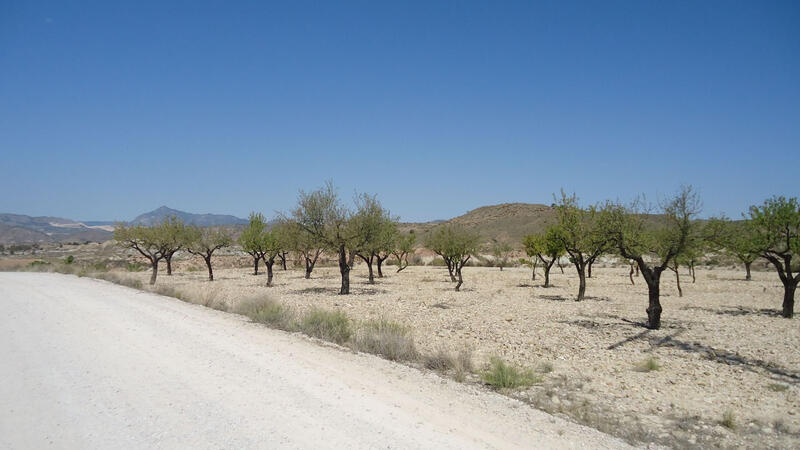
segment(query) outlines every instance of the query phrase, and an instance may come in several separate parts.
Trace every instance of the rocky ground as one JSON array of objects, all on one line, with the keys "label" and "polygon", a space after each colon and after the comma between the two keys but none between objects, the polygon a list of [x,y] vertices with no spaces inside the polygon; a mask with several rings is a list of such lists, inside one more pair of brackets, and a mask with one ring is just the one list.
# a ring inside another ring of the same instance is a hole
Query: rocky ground
[{"label": "rocky ground", "polygon": [[[213,284],[205,280],[204,266],[193,259],[177,262],[174,276],[159,276],[158,285],[178,289],[182,294],[232,305],[254,294],[269,292],[273,297],[304,311],[315,306],[346,311],[353,319],[386,318],[412,326],[419,349],[427,351],[471,349],[478,368],[494,356],[547,373],[542,382],[525,391],[508,393],[540,408],[634,441],[658,443],[674,447],[757,447],[790,448],[800,445],[800,319],[785,320],[778,315],[783,289],[774,271],[754,271],[752,281],[745,281],[743,269],[698,269],[695,283],[685,271],[681,275],[683,297],[678,296],[673,272],[665,273],[662,280],[662,330],[644,329],[647,289],[640,277],[631,286],[627,267],[596,267],[588,285],[586,301],[574,302],[578,278],[569,266],[562,275],[555,267],[550,288],[542,288],[541,274],[532,282],[529,268],[464,268],[465,284],[461,292],[454,292],[443,267],[413,266],[397,275],[391,265],[374,285],[368,284],[363,263],[352,272],[352,295],[338,296],[339,276],[337,267],[319,267],[307,281],[300,270],[275,271],[275,287],[265,288],[265,275],[253,276],[244,259],[230,256],[219,265],[238,266],[216,270]],[[137,278],[146,283],[149,272],[124,273],[126,277]]]}]

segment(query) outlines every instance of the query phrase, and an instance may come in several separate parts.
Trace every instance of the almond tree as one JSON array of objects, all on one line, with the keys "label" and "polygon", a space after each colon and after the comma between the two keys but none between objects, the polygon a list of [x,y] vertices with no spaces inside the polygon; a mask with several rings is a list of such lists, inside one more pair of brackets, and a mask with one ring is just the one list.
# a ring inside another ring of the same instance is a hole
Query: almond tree
[{"label": "almond tree", "polygon": [[612,242],[607,232],[608,216],[608,210],[594,205],[584,210],[578,206],[578,200],[575,195],[567,196],[562,190],[561,197],[556,207],[559,231],[556,235],[577,271],[579,278],[579,287],[576,301],[582,301],[585,295],[586,285],[586,268],[600,256],[610,250]]},{"label": "almond tree", "polygon": [[208,269],[208,278],[210,282],[214,280],[211,260],[214,252],[221,248],[230,246],[232,243],[232,238],[229,232],[221,228],[214,228],[208,227],[202,228],[195,226],[189,226],[187,230],[188,239],[186,248],[189,253],[202,257]]},{"label": "almond tree", "polygon": [[456,282],[455,291],[459,291],[463,283],[462,269],[470,259],[472,255],[478,252],[480,240],[480,235],[452,225],[440,225],[429,234],[426,240],[425,246],[443,258],[447,266],[450,275],[451,281]]},{"label": "almond tree", "polygon": [[244,229],[239,237],[238,242],[244,252],[250,255],[253,259],[253,264],[254,270],[253,275],[258,275],[259,266],[259,262],[262,258],[264,251],[262,247],[263,238],[263,234],[266,230],[266,221],[262,213],[251,212],[248,226]]},{"label": "almond tree", "polygon": [[397,234],[394,247],[392,253],[397,259],[397,263],[398,267],[395,273],[398,273],[408,267],[408,255],[413,252],[413,248],[416,241],[416,234],[411,230],[408,235]]},{"label": "almond tree", "polygon": [[775,267],[779,277],[784,286],[784,294],[782,314],[785,318],[793,318],[795,292],[800,279],[800,258],[796,258],[800,253],[800,205],[797,198],[786,198],[782,196],[776,196],[766,200],[761,206],[751,206],[749,211],[750,219],[747,227],[755,249],[759,255],[767,260]]},{"label": "almond tree", "polygon": [[147,227],[140,225],[131,226],[121,223],[116,223],[114,233],[114,240],[122,247],[135,250],[148,260],[151,264],[152,272],[149,283],[154,286],[157,278],[159,261],[163,259],[166,253],[170,251],[171,245],[170,239],[164,235],[163,229]]},{"label": "almond tree", "polygon": [[565,252],[562,239],[558,236],[559,230],[557,226],[549,226],[544,233],[525,236],[523,243],[526,253],[531,259],[538,258],[543,264],[545,278],[543,287],[547,288],[550,287],[550,270],[559,258],[563,256]]},{"label": "almond tree", "polygon": [[501,272],[503,269],[503,267],[507,265],[509,256],[513,249],[508,243],[493,240],[493,243],[491,249],[495,264],[499,267]]},{"label": "almond tree", "polygon": [[358,246],[353,248],[353,254],[363,260],[368,268],[368,277],[370,285],[374,283],[373,263],[378,261],[381,278],[380,265],[388,256],[395,227],[395,221],[383,207],[374,195],[362,194],[355,198],[357,209],[351,220],[351,226],[355,231],[358,238]]},{"label": "almond tree", "polygon": [[352,221],[353,212],[342,204],[331,181],[327,182],[324,187],[310,193],[300,191],[297,206],[293,212],[294,221],[319,245],[337,254],[341,278],[340,295],[347,295],[350,291],[350,284],[349,275],[351,268],[350,258],[358,248],[362,246],[363,238],[362,231],[357,222]]},{"label": "almond tree", "polygon": [[179,218],[175,216],[169,216],[160,224],[156,226],[163,235],[168,246],[164,254],[164,259],[167,265],[167,275],[172,276],[172,267],[171,262],[174,254],[185,246],[186,234],[186,227],[183,221]]},{"label": "almond tree", "polygon": [[745,280],[751,281],[751,265],[759,256],[753,237],[749,231],[750,224],[748,219],[736,222],[724,217],[710,219],[705,229],[706,238],[712,245],[714,249],[722,251],[735,257],[745,265]]},{"label": "almond tree", "polygon": [[273,267],[275,260],[283,251],[284,245],[281,239],[281,235],[278,230],[264,230],[260,235],[259,242],[260,256],[267,268],[267,287],[271,287],[273,284]]},{"label": "almond tree", "polygon": [[305,279],[309,279],[315,266],[324,250],[324,246],[320,240],[302,227],[299,223],[291,219],[285,219],[280,223],[281,232],[284,237],[283,241],[286,249],[290,249],[298,254],[303,261],[305,270],[304,275]]},{"label": "almond tree", "polygon": [[662,215],[655,225],[648,218],[648,214],[641,201],[637,201],[628,207],[614,205],[610,207],[611,215],[609,233],[617,250],[622,257],[636,262],[648,287],[647,328],[660,329],[662,307],[660,301],[660,275],[681,255],[698,230],[693,220],[700,211],[700,201],[691,187],[684,187],[673,199],[662,205]]}]

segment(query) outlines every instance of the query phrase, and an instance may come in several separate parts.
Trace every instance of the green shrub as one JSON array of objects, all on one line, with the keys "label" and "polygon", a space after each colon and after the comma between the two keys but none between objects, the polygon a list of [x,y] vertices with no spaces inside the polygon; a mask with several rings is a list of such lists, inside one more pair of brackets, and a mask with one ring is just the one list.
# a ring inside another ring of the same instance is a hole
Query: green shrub
[{"label": "green shrub", "polygon": [[527,387],[533,384],[540,382],[541,378],[536,376],[530,369],[522,369],[506,363],[502,360],[496,357],[491,359],[490,366],[482,375],[483,381],[491,386],[500,389],[513,389],[523,387]]},{"label": "green shrub", "polygon": [[411,329],[399,323],[386,320],[371,320],[362,323],[357,331],[353,344],[355,350],[379,355],[393,361],[412,361],[418,359],[418,353],[416,349]]},{"label": "green shrub", "polygon": [[50,265],[50,263],[45,261],[40,260],[36,260],[29,263],[28,266],[32,268],[36,268]]},{"label": "green shrub", "polygon": [[661,368],[656,359],[651,357],[639,363],[635,366],[635,370],[641,372],[649,372],[657,370]]},{"label": "green shrub", "polygon": [[295,313],[290,307],[282,304],[266,296],[258,296],[243,301],[237,305],[234,312],[247,316],[254,322],[261,323],[273,328],[284,330],[291,330],[295,329]]},{"label": "green shrub", "polygon": [[68,255],[64,260],[64,264],[66,264],[68,265],[73,263],[75,259],[73,255]]},{"label": "green shrub", "polygon": [[305,315],[300,322],[300,328],[302,332],[310,336],[340,344],[347,342],[350,338],[352,334],[349,318],[342,311],[332,311],[314,308]]}]

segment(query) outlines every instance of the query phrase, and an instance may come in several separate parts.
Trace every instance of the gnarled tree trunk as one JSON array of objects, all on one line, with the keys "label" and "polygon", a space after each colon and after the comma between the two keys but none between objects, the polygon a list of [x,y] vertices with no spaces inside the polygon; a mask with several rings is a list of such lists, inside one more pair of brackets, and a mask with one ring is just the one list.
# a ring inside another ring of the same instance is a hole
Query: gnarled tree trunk
[{"label": "gnarled tree trunk", "polygon": [[254,271],[253,275],[258,275],[259,265],[259,261],[260,257],[259,256],[255,256],[257,257],[254,257]]},{"label": "gnarled tree trunk", "polygon": [[213,271],[211,261],[211,257],[210,255],[206,256],[204,254],[203,258],[207,266],[208,270],[208,277],[209,281],[214,281]]},{"label": "gnarled tree trunk", "polygon": [[156,282],[158,271],[158,267],[159,261],[156,257],[151,259],[152,271],[149,283],[150,285],[154,285]]},{"label": "gnarled tree trunk", "polygon": [[164,259],[166,260],[167,268],[167,275],[170,276],[172,275],[172,271],[171,260],[173,255],[174,254],[170,253],[166,255],[165,255]]},{"label": "gnarled tree trunk", "polygon": [[265,259],[264,261],[267,268],[267,281],[266,286],[268,287],[272,287],[273,285],[273,274],[274,256],[273,258]]},{"label": "gnarled tree trunk", "polygon": [[745,262],[746,276],[745,280],[747,281],[751,281],[752,277],[751,276],[751,266],[752,262]]},{"label": "gnarled tree trunk", "polygon": [[347,252],[345,246],[341,245],[339,249],[339,265],[341,276],[341,286],[339,294],[342,295],[349,295],[349,274],[351,267],[348,261],[348,257]]},{"label": "gnarled tree trunk", "polygon": [[785,318],[792,318],[794,309],[794,297],[798,282],[797,280],[793,280],[789,279],[788,282],[784,281],[784,296],[782,312],[782,316]]}]

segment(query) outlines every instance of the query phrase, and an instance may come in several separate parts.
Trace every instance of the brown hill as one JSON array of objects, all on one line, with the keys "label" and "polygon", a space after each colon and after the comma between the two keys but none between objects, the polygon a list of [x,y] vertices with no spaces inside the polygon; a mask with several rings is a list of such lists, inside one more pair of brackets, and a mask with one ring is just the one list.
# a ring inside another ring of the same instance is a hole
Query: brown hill
[{"label": "brown hill", "polygon": [[539,204],[517,203],[506,203],[502,204],[486,206],[474,209],[461,216],[445,221],[403,224],[401,228],[405,231],[413,230],[419,234],[418,245],[427,233],[437,225],[443,223],[454,224],[479,233],[486,243],[495,240],[509,243],[516,248],[521,248],[522,238],[527,234],[543,231],[548,224],[556,223],[555,210],[550,206]]}]

